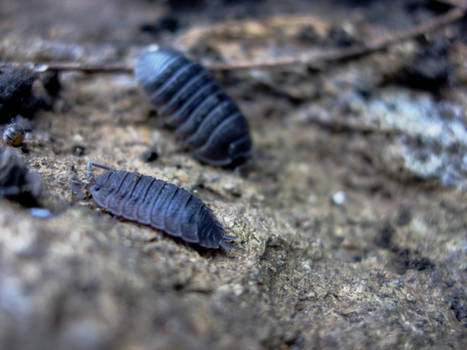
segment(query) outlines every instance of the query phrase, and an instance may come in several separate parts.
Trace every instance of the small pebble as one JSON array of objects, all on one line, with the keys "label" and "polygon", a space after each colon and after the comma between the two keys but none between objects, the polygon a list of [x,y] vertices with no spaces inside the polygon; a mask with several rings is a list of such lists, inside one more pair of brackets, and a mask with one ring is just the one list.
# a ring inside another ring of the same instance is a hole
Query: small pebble
[{"label": "small pebble", "polygon": [[346,195],[344,191],[337,191],[332,197],[332,203],[339,206],[344,204],[346,200]]},{"label": "small pebble", "polygon": [[231,181],[223,185],[223,189],[230,193],[232,195],[236,197],[240,197],[242,195],[242,191],[241,186],[239,183],[235,183]]},{"label": "small pebble", "polygon": [[32,216],[39,218],[48,218],[52,216],[52,214],[48,209],[42,208],[30,208],[30,210],[29,211]]},{"label": "small pebble", "polygon": [[78,156],[83,156],[85,153],[85,147],[80,145],[75,145],[73,148],[73,155]]},{"label": "small pebble", "polygon": [[317,196],[313,194],[312,194],[308,196],[308,203],[311,205],[313,205],[317,203]]},{"label": "small pebble", "polygon": [[149,149],[149,150],[145,152],[141,155],[141,159],[145,162],[150,162],[154,161],[158,159],[159,155],[156,149]]}]

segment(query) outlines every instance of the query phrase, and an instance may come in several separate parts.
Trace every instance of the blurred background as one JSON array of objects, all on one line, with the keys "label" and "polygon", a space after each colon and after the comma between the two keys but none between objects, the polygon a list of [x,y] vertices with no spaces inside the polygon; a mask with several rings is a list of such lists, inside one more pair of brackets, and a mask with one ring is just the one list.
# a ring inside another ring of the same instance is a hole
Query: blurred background
[{"label": "blurred background", "polygon": [[[11,198],[0,198],[0,349],[241,349],[388,348],[465,348],[467,320],[466,294],[467,242],[467,4],[461,0],[232,1],[80,0],[1,0],[0,5],[0,62],[75,64],[74,70],[35,73],[0,67],[0,129],[4,132],[20,119],[25,136],[15,147],[27,167],[41,176],[42,191],[33,202],[51,212],[47,220]],[[174,47],[203,63],[241,108],[249,122],[254,144],[252,161],[245,172],[207,166],[197,162],[159,118],[130,73],[135,58],[149,43]],[[236,252],[202,250],[144,226],[115,218],[98,207],[91,198],[79,199],[69,186],[70,181],[87,183],[85,171],[88,160],[153,176],[189,189],[211,207],[229,234],[237,235]],[[93,75],[80,71],[79,64],[96,67]],[[122,68],[116,74],[102,72],[111,65]]]}]

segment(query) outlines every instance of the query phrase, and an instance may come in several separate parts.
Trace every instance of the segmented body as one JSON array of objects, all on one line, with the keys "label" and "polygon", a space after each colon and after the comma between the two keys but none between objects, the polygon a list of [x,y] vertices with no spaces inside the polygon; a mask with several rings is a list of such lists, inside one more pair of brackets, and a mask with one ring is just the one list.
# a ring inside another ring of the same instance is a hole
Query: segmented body
[{"label": "segmented body", "polygon": [[163,49],[153,46],[140,55],[135,66],[135,76],[166,123],[176,129],[176,133],[184,139],[185,145],[193,150],[195,157],[207,163],[218,166],[223,166],[241,163],[250,156],[252,144],[247,121],[235,103],[220,87],[205,69],[198,64],[189,60],[180,52],[170,49]]},{"label": "segmented body", "polygon": [[[97,204],[113,214],[134,221],[148,225],[191,243],[196,243],[207,248],[230,248],[224,241],[237,238],[232,236],[227,236],[222,226],[217,220],[210,209],[199,199],[184,189],[173,184],[134,172],[119,171],[94,163],[88,163],[88,176],[92,184],[89,190]],[[107,170],[95,180],[92,175],[91,171],[93,165]]]}]

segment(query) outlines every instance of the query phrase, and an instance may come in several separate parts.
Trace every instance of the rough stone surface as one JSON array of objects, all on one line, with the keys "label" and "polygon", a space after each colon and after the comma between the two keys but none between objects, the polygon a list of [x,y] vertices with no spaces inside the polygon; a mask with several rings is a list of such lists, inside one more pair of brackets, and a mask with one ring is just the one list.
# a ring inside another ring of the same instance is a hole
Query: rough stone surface
[{"label": "rough stone surface", "polygon": [[[374,55],[317,72],[299,66],[283,70],[255,70],[215,75],[236,100],[251,123],[255,156],[246,175],[203,165],[193,159],[153,113],[131,75],[60,74],[61,92],[52,110],[37,112],[23,149],[28,165],[42,174],[44,188],[39,201],[54,214],[48,219],[36,218],[16,203],[0,198],[0,349],[217,349],[466,348],[467,332],[466,292],[467,248],[466,146],[467,78],[465,43],[456,41],[457,25],[432,35],[450,35],[452,44],[444,51],[450,67],[446,85],[436,92],[420,92],[396,78],[430,46],[430,36],[425,44],[411,40]],[[375,1],[360,2],[360,7],[349,7],[350,1],[335,2],[277,1],[248,2],[244,7],[229,1],[198,2],[192,7],[149,1],[1,1],[0,5],[0,60],[130,62],[144,45],[154,42],[174,42],[180,48],[208,59],[234,60],[300,52],[311,45],[319,49],[332,29],[340,24],[347,35],[359,40],[409,26],[433,15],[427,8],[408,11],[403,1],[396,1],[390,17]],[[191,190],[210,206],[230,234],[239,236],[235,252],[201,250],[144,226],[110,216],[89,199],[80,200],[70,188],[70,181],[86,183],[85,166],[90,160],[164,179]],[[179,31],[141,32],[141,25],[169,16],[179,18]],[[140,155],[157,144],[158,161],[146,163]],[[334,205],[331,198],[339,190],[347,197],[341,205]],[[229,24],[219,16],[221,6],[228,6]],[[303,41],[303,32],[313,33],[313,40]]]}]

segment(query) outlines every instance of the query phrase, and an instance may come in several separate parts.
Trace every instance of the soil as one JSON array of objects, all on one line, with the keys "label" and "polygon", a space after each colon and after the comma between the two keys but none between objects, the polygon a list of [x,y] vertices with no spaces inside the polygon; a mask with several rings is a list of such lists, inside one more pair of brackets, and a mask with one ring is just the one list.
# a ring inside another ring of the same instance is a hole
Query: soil
[{"label": "soil", "polygon": [[[253,157],[246,169],[235,171],[203,165],[194,159],[170,129],[164,126],[131,75],[69,72],[40,78],[54,106],[35,110],[22,149],[26,163],[41,175],[43,188],[38,201],[53,214],[47,220],[33,216],[28,208],[5,198],[0,199],[0,347],[7,349],[203,349],[466,348],[467,342],[466,282],[467,256],[467,80],[465,24],[456,23],[429,34],[393,46],[382,52],[320,69],[302,66],[215,73],[215,77],[240,106],[250,124],[254,144]],[[450,9],[436,1],[334,1],[149,1],[3,0],[0,4],[0,61],[131,63],[148,43],[170,44],[202,61],[232,61],[298,54],[311,48],[348,47],[421,23]],[[156,177],[186,188],[202,199],[214,212],[229,234],[238,236],[232,252],[202,249],[150,228],[114,217],[73,191],[70,182],[85,183],[88,160]]]}]

